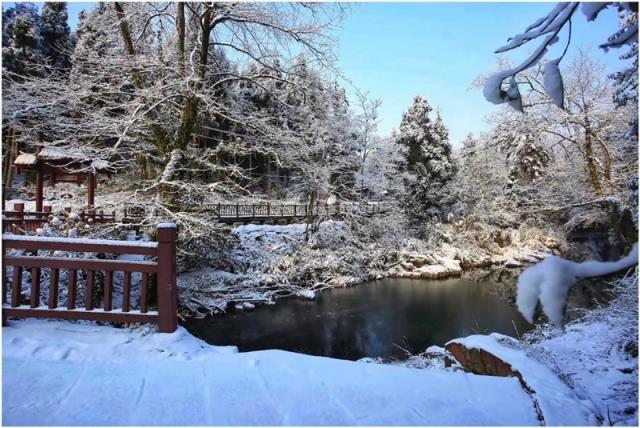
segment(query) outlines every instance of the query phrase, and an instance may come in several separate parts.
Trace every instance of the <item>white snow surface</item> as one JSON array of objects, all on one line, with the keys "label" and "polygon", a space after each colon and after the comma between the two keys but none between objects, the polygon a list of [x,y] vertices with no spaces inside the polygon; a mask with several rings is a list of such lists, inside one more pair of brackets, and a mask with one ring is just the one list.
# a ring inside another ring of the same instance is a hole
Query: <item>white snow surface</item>
[{"label": "white snow surface", "polygon": [[458,343],[469,349],[481,349],[490,353],[511,365],[512,369],[519,372],[522,376],[525,383],[534,391],[533,393],[540,407],[546,425],[596,425],[597,421],[595,417],[596,410],[589,400],[582,400],[546,366],[527,356],[524,350],[519,348],[518,341],[510,337],[495,333],[488,335],[473,335],[452,341],[448,343]]},{"label": "white snow surface", "polygon": [[556,326],[562,326],[564,311],[569,291],[579,278],[595,277],[610,274],[632,266],[638,263],[638,246],[636,242],[628,255],[615,262],[605,262],[591,261],[579,263],[563,259],[557,256],[548,257],[541,262],[528,268],[520,275],[517,285],[517,295],[516,302],[519,310],[527,321],[533,324],[533,318],[538,298],[545,314]]},{"label": "white snow surface", "polygon": [[109,245],[114,246],[140,247],[149,248],[157,248],[159,243],[139,240],[114,240],[104,239],[82,238],[53,237],[49,236],[16,235],[9,233],[5,233],[1,236],[5,239],[10,239],[16,241],[33,241],[47,243],[58,243],[81,244]]},{"label": "white snow surface", "polygon": [[209,346],[194,338],[182,328],[172,334],[156,334],[152,328],[119,329],[87,323],[35,320],[11,321],[3,330],[3,424],[12,425],[539,425],[533,403],[515,378],[479,376],[461,372],[413,369],[404,367],[352,362],[272,350],[246,353],[229,353],[234,349]]}]

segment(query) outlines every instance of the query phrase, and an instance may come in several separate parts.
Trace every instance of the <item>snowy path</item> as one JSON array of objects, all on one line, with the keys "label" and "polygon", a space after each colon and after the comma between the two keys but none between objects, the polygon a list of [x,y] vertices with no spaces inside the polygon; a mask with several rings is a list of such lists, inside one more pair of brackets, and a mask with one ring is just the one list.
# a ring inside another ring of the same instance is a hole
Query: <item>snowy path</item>
[{"label": "snowy path", "polygon": [[246,353],[230,353],[228,348],[210,347],[181,329],[171,335],[159,335],[148,331],[117,329],[93,325],[28,320],[10,323],[3,331],[3,425],[532,425],[538,425],[533,403],[515,378],[486,377],[462,373],[360,363],[304,355],[281,351],[265,351]]}]

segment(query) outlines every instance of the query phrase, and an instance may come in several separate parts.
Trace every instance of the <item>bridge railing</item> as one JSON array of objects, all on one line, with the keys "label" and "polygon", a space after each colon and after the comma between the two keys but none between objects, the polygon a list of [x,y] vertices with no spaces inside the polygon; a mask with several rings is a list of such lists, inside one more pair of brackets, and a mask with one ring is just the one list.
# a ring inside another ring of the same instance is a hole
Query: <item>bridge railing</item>
[{"label": "bridge railing", "polygon": [[228,204],[217,203],[219,204],[203,204],[202,207],[220,218],[267,218],[290,217],[302,218],[312,215],[330,216],[349,213],[360,214],[376,214],[386,211],[386,207],[378,203],[352,203],[330,204],[316,204],[312,206],[305,204]]},{"label": "bridge railing", "polygon": [[[2,285],[3,321],[8,317],[27,317],[122,322],[157,323],[161,332],[174,332],[177,327],[176,270],[176,228],[174,224],[159,224],[158,229],[158,242],[141,242],[24,236],[3,234]],[[134,254],[154,257],[155,261],[107,260],[69,257],[38,256],[38,252],[43,250],[80,253]],[[121,309],[113,309],[114,272],[123,272],[123,296]],[[140,273],[140,303],[136,309],[131,307],[132,273]],[[151,275],[155,275],[157,286],[157,311],[148,311],[149,283]],[[66,271],[67,307],[63,308],[57,307],[61,283],[61,271]],[[41,282],[43,269],[49,270],[48,281],[48,306],[41,305]],[[22,300],[23,273],[26,268],[30,271],[30,298],[26,305]],[[83,271],[86,278],[83,291],[84,297],[83,302],[78,302],[78,274]],[[31,251],[32,255],[6,255],[10,249]],[[10,300],[8,296],[7,267],[12,267]],[[104,283],[99,288],[96,283],[97,272],[103,272]],[[96,308],[96,296],[102,294],[102,308]]]}]

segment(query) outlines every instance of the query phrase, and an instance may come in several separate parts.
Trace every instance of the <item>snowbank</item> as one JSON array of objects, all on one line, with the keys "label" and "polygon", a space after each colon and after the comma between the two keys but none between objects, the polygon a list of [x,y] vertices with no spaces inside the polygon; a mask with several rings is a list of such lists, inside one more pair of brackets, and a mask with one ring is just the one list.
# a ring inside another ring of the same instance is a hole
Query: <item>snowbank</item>
[{"label": "snowbank", "polygon": [[559,379],[549,368],[535,360],[528,357],[517,341],[507,336],[495,333],[488,335],[474,335],[451,341],[446,344],[457,343],[468,349],[478,349],[486,351],[509,364],[514,372],[521,374],[522,380],[531,391],[538,404],[546,425],[595,425],[597,421],[595,417],[596,411],[589,401],[581,401],[568,386]]},{"label": "snowbank", "polygon": [[403,367],[359,363],[278,351],[239,353],[219,352],[229,350],[205,345],[181,329],[170,335],[156,334],[149,330],[114,329],[93,324],[41,321],[16,321],[3,329],[3,424],[10,425],[530,425],[539,425],[532,402],[515,378],[479,376],[466,373],[411,369]]},{"label": "snowbank", "polygon": [[11,321],[9,327],[3,328],[3,358],[24,361],[64,361],[71,362],[120,363],[143,362],[162,360],[201,360],[220,353],[236,353],[238,348],[212,346],[193,336],[180,326],[174,334],[158,334],[156,327],[150,325],[132,329],[121,329],[108,326],[103,326],[90,322],[73,322],[27,319],[18,321]]}]

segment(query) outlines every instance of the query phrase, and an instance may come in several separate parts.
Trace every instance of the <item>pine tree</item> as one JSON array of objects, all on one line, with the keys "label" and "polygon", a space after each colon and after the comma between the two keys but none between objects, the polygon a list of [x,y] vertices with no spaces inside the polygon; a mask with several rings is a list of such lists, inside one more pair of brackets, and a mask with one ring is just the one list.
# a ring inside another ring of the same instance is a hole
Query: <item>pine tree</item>
[{"label": "pine tree", "polygon": [[[614,80],[615,91],[613,96],[615,104],[620,107],[628,105],[634,106],[632,115],[630,121],[630,127],[627,133],[628,138],[637,140],[638,134],[638,112],[637,108],[638,104],[638,41],[632,43],[628,51],[619,57],[622,60],[632,60],[631,64],[623,70],[610,74],[609,77]],[[621,28],[631,25],[637,25],[637,13],[625,11],[621,11],[618,16]]]},{"label": "pine tree", "polygon": [[67,22],[68,18],[67,5],[65,2],[45,2],[40,17],[40,51],[46,62],[53,67],[57,69],[68,69],[70,66],[70,59],[68,53],[70,46],[70,30]]},{"label": "pine tree", "polygon": [[3,68],[20,76],[35,75],[39,73],[37,65],[38,57],[39,29],[39,19],[37,7],[33,3],[28,2],[24,3],[16,3],[15,7],[3,11]]},{"label": "pine tree", "polygon": [[454,177],[456,170],[451,158],[451,147],[448,136],[448,130],[438,112],[435,122],[430,119],[429,113],[433,111],[427,100],[417,95],[412,105],[404,114],[400,127],[400,135],[396,142],[405,147],[405,160],[402,170],[415,174],[415,182],[408,184],[410,195],[409,205],[420,205],[425,210],[442,207],[444,195],[441,193],[445,185]]}]

